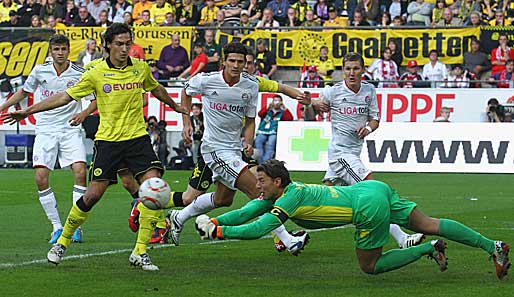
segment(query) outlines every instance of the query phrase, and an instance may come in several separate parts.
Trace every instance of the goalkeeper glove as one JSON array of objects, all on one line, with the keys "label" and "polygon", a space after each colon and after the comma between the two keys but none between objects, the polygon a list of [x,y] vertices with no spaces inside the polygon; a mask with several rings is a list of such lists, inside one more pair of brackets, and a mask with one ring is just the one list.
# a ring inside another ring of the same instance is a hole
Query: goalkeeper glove
[{"label": "goalkeeper glove", "polygon": [[215,225],[207,215],[201,215],[196,218],[195,227],[197,232],[200,236],[202,240],[213,239],[217,238],[216,233],[217,226]]}]

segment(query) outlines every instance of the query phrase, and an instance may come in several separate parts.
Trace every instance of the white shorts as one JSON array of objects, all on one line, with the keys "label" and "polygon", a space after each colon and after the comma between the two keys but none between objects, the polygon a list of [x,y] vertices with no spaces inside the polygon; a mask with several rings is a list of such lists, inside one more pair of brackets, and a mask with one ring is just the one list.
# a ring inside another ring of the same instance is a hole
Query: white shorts
[{"label": "white shorts", "polygon": [[351,154],[347,154],[342,156],[338,160],[329,160],[329,168],[325,175],[323,181],[329,181],[336,185],[352,185],[366,179],[367,176],[373,172],[366,168],[362,162],[359,156]]},{"label": "white shorts", "polygon": [[218,181],[222,183],[226,186],[233,190],[236,190],[236,183],[239,176],[248,166],[248,164],[242,160],[242,155],[240,150],[222,150],[214,152],[206,153],[201,153],[206,165],[212,170],[213,174],[212,180],[214,182]]},{"label": "white shorts", "polygon": [[58,157],[60,166],[65,167],[77,162],[86,162],[86,156],[85,147],[81,130],[73,129],[72,131],[56,132],[51,134],[47,133],[41,133],[36,135],[33,150],[33,167],[45,167],[53,171]]}]

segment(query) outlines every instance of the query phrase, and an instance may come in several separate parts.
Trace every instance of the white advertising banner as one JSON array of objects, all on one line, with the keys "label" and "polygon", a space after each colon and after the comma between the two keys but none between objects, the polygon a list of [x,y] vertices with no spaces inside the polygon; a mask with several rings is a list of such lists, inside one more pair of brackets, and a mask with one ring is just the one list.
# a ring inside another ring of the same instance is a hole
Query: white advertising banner
[{"label": "white advertising banner", "polygon": [[[451,122],[479,122],[483,120],[487,103],[490,98],[497,98],[501,104],[506,103],[509,98],[513,97],[514,93],[512,89],[498,89],[494,88],[480,89],[447,89],[443,88],[423,89],[412,89],[391,88],[387,89],[377,89],[377,94],[381,116],[381,122],[432,122],[439,114],[440,108],[444,106],[452,110],[450,118]],[[144,108],[145,116],[155,116],[160,120],[167,121],[167,131],[182,131],[181,115],[174,112],[168,107],[150,95],[148,106]],[[293,99],[281,94],[287,108],[291,111],[295,120],[301,118],[301,106]],[[270,103],[275,93],[260,93],[258,106],[258,110]],[[35,118],[31,116],[20,122],[20,130],[34,130]],[[167,88],[171,97],[179,103],[181,88]],[[34,100],[30,96],[20,104],[24,108],[33,104]],[[16,126],[5,125],[0,120],[0,130],[15,130]],[[320,89],[303,89],[310,91],[313,98],[319,98]],[[201,97],[196,97],[192,102],[201,102]]]},{"label": "white advertising banner", "polygon": [[[380,127],[365,139],[361,156],[365,166],[374,171],[381,172],[452,172],[475,173],[514,173],[514,134],[512,130],[514,125],[503,123],[498,124],[486,123],[381,123]],[[276,158],[286,162],[288,169],[300,171],[325,171],[328,166],[327,149],[331,134],[330,123],[322,122],[279,122]]]}]

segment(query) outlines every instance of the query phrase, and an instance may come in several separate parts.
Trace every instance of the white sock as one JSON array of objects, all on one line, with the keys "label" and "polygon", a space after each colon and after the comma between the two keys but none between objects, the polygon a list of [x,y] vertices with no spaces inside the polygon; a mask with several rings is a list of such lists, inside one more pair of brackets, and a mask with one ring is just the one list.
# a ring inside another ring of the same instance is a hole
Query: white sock
[{"label": "white sock", "polygon": [[62,226],[58,212],[56,199],[53,190],[50,188],[42,191],[38,191],[39,197],[40,202],[48,218],[53,226],[53,231],[55,231],[62,228]]},{"label": "white sock", "polygon": [[397,242],[399,245],[404,242],[408,234],[403,231],[398,225],[394,224],[390,224],[390,233]]},{"label": "white sock", "polygon": [[286,229],[284,225],[282,225],[277,228],[273,230],[274,234],[283,242],[286,247],[289,247],[291,243],[291,240],[293,237]]},{"label": "white sock", "polygon": [[74,185],[73,190],[73,203],[75,204],[77,200],[79,200],[85,193],[87,188],[83,186],[78,185]]},{"label": "white sock", "polygon": [[204,214],[216,208],[214,201],[214,193],[205,193],[196,198],[191,204],[182,209],[176,217],[179,224],[184,225],[185,222],[191,218],[199,215]]}]

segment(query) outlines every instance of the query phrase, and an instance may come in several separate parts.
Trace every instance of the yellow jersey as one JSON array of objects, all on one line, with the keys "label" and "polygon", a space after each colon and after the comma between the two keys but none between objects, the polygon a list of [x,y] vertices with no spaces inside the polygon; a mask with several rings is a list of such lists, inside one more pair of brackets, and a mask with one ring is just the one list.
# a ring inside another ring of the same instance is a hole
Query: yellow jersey
[{"label": "yellow jersey", "polygon": [[[315,63],[318,69],[326,72],[331,71],[333,72],[335,69],[334,63],[332,59],[330,58],[326,59],[328,60],[323,61],[320,59]],[[332,74],[328,75],[322,75],[323,80],[326,81],[331,81],[332,79]]]},{"label": "yellow jersey", "polygon": [[169,3],[165,2],[162,8],[157,7],[157,4],[154,4],[150,10],[151,18],[155,24],[159,25],[165,22],[166,14],[170,12],[174,14],[176,13],[176,11],[175,7],[170,5]]},{"label": "yellow jersey", "polygon": [[258,76],[253,76],[258,80],[259,92],[269,92],[274,93],[279,92],[279,86],[278,82],[274,81]]},{"label": "yellow jersey", "polygon": [[74,86],[66,90],[67,94],[74,99],[77,100],[94,92],[96,95],[98,110],[100,115],[100,123],[98,131],[96,135],[96,140],[100,140],[114,142],[124,141],[141,137],[147,134],[143,114],[143,100],[141,100],[141,93],[154,90],[159,84],[154,78],[147,63],[137,59],[129,58],[127,66],[120,68],[116,68],[108,58],[99,60],[94,64],[90,63],[86,66],[88,69],[81,77],[79,82]]}]

